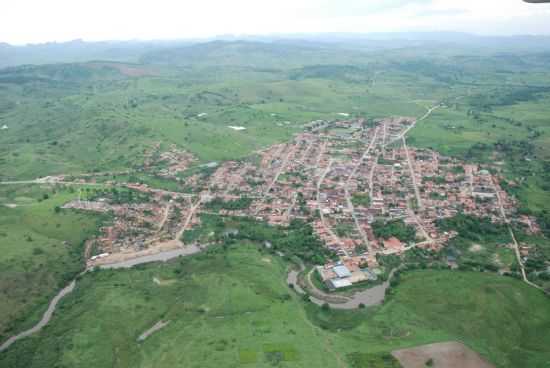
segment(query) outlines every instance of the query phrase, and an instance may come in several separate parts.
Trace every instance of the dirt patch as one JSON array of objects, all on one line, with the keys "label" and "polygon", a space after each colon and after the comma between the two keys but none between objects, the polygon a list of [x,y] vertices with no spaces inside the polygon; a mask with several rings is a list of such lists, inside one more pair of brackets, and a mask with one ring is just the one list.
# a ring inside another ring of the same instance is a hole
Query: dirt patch
[{"label": "dirt patch", "polygon": [[155,277],[153,277],[153,282],[158,285],[161,286],[169,286],[175,283],[176,281],[175,279],[171,279],[165,280]]},{"label": "dirt patch", "polygon": [[476,253],[480,252],[485,249],[482,245],[478,244],[473,244],[469,249],[470,252]]},{"label": "dirt patch", "polygon": [[393,356],[398,359],[403,368],[425,368],[429,366],[436,368],[496,368],[484,359],[478,354],[461,343],[457,342],[445,342],[425,345],[414,348],[397,350],[392,352]]},{"label": "dirt patch", "polygon": [[270,258],[262,258],[262,261],[266,263],[271,263],[272,262]]},{"label": "dirt patch", "polygon": [[140,342],[144,341],[144,340],[152,334],[168,325],[170,321],[165,322],[161,320],[162,321],[159,321],[149,329],[147,330],[138,337],[137,341]]}]

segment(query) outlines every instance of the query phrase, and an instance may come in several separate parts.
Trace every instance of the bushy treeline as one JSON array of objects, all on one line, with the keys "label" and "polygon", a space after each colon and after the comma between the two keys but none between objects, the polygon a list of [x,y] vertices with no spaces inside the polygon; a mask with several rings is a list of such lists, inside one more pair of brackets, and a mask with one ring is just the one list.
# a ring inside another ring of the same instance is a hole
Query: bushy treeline
[{"label": "bushy treeline", "polygon": [[372,226],[374,234],[377,238],[390,239],[388,238],[394,237],[398,239],[403,242],[414,242],[416,238],[416,230],[414,226],[405,224],[403,220],[399,219],[386,222],[382,220],[378,220],[373,222]]},{"label": "bushy treeline", "polygon": [[235,200],[225,201],[221,198],[217,197],[211,201],[206,204],[205,207],[210,210],[218,211],[223,209],[224,210],[243,210],[249,208],[253,200],[247,197],[241,197]]},{"label": "bushy treeline", "polygon": [[545,236],[550,238],[550,212],[544,209],[538,217],[538,222],[541,229],[541,230]]},{"label": "bushy treeline", "polygon": [[460,237],[473,241],[480,242],[507,242],[511,241],[509,233],[505,225],[504,224],[494,223],[487,217],[481,218],[464,214],[459,214],[451,218],[439,219],[436,223],[440,230],[445,231],[457,231]]},{"label": "bushy treeline", "polygon": [[[301,220],[293,220],[288,227],[272,226],[264,222],[252,218],[234,217],[228,217],[213,215],[201,215],[201,227],[184,233],[184,242],[202,241],[219,242],[226,244],[232,244],[239,240],[247,240],[259,243],[267,249],[273,252],[280,252],[289,258],[298,257],[305,262],[313,264],[322,264],[334,255],[321,241],[315,234],[311,225]],[[211,235],[204,238],[205,233]]]},{"label": "bushy treeline", "polygon": [[110,203],[115,204],[142,203],[151,201],[151,195],[147,193],[136,191],[132,189],[122,188],[116,188],[114,187],[110,189],[94,189],[86,188],[82,198],[91,201],[97,200],[101,198],[105,198],[109,200]]},{"label": "bushy treeline", "polygon": [[527,86],[507,90],[503,89],[490,93],[485,93],[470,97],[467,102],[477,110],[482,111],[492,111],[493,107],[513,105],[522,102],[533,101],[539,99],[541,95],[550,91],[550,87],[540,87]]}]

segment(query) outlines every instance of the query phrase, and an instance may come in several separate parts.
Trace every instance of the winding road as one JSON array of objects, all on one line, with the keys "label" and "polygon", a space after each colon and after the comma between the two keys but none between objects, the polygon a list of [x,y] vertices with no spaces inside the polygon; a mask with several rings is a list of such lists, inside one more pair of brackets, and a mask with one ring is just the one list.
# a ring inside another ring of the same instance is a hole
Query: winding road
[{"label": "winding road", "polygon": [[[357,292],[351,296],[337,296],[325,293],[315,287],[310,278],[315,269],[311,269],[305,277],[305,280],[311,293],[309,297],[311,302],[319,306],[327,304],[333,309],[348,310],[358,309],[362,306],[368,307],[382,304],[384,300],[386,291],[390,285],[390,281],[397,269],[392,270],[389,275],[388,280],[383,283],[362,291]],[[307,294],[298,281],[298,275],[306,269],[302,266],[300,270],[291,270],[288,274],[287,279],[288,285],[292,284],[294,289],[298,294],[303,295]]]},{"label": "winding road", "polygon": [[[0,345],[0,352],[1,352],[9,348],[15,342],[38,332],[48,324],[52,317],[60,300],[73,291],[76,285],[76,279],[70,282],[65,288],[61,289],[57,295],[51,300],[47,309],[38,323],[29,329],[19,333],[9,338]],[[193,255],[201,251],[202,248],[195,246],[186,246],[185,248],[162,252],[116,263],[98,266],[102,269],[113,269],[130,268],[134,266],[147,263],[160,261],[164,262],[177,257]],[[79,275],[83,275],[91,269],[87,269]]]}]

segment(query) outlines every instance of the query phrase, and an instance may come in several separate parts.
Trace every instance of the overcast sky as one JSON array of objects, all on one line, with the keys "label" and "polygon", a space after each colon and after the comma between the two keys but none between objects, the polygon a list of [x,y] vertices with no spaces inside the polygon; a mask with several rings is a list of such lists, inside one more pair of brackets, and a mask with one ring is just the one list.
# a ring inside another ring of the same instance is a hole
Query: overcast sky
[{"label": "overcast sky", "polygon": [[458,31],[482,34],[500,35],[521,34],[550,34],[550,4],[527,4],[520,0],[4,0],[0,12],[0,42],[18,44],[79,39],[92,40],[173,39],[204,37],[226,34],[262,34],[316,32],[355,32],[359,33],[405,31]]}]

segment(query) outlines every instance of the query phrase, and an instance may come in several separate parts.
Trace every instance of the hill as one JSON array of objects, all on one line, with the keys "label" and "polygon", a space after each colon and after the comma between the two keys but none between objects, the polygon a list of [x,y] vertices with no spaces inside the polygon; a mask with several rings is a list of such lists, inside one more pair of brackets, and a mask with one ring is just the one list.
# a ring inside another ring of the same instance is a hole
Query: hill
[{"label": "hill", "polygon": [[[279,258],[259,252],[254,246],[242,244],[225,252],[220,249],[180,261],[151,265],[128,271],[99,271],[85,276],[79,283],[76,291],[65,299],[48,328],[36,336],[18,342],[0,356],[0,365],[14,367],[37,367],[63,365],[74,367],[87,367],[92,362],[95,367],[136,367],[185,365],[189,367],[238,367],[252,365],[260,367],[279,365],[290,367],[372,367],[373,361],[381,367],[392,367],[388,354],[394,349],[441,341],[459,340],[480,353],[498,367],[543,367],[550,357],[548,347],[550,334],[541,334],[550,323],[547,313],[550,301],[541,294],[515,280],[485,274],[444,271],[416,271],[405,276],[388,302],[377,310],[346,312],[328,311],[303,301],[285,285],[285,265]],[[165,321],[167,325],[140,342],[139,336],[159,321]],[[518,319],[518,311],[526,312]]]}]

